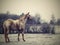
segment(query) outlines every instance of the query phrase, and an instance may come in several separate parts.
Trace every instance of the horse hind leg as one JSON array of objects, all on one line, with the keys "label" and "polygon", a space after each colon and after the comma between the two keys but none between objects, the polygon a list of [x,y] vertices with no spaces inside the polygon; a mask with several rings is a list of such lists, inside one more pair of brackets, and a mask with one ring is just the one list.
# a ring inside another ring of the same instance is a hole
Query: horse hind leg
[{"label": "horse hind leg", "polygon": [[5,42],[10,42],[7,32],[5,35]]},{"label": "horse hind leg", "polygon": [[4,32],[5,42],[7,42],[7,34],[6,36],[7,32],[6,34],[7,30],[5,26],[6,25],[3,25]]},{"label": "horse hind leg", "polygon": [[7,37],[6,33],[4,34],[5,38],[5,42],[7,42]]},{"label": "horse hind leg", "polygon": [[7,41],[10,42],[10,40],[8,36],[9,32],[9,28],[7,28]]},{"label": "horse hind leg", "polygon": [[10,42],[8,35],[9,30],[5,27],[4,28],[4,32],[5,40],[6,44],[8,42]]}]

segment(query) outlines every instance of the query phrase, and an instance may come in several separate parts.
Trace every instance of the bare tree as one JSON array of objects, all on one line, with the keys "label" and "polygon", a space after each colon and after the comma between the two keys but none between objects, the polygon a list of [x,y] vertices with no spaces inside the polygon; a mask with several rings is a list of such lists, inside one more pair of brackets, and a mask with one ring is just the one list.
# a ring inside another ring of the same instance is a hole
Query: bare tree
[{"label": "bare tree", "polygon": [[50,24],[55,24],[56,20],[54,14],[52,14],[50,22]]},{"label": "bare tree", "polygon": [[40,21],[40,14],[36,13],[35,18],[36,23],[38,24],[42,23]]}]

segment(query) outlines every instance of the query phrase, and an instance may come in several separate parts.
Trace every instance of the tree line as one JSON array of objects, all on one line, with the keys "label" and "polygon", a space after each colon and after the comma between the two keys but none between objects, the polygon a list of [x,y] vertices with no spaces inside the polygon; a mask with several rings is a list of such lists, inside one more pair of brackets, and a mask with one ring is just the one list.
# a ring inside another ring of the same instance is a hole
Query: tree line
[{"label": "tree line", "polygon": [[[9,14],[9,12],[6,13],[8,14],[0,14],[0,33],[4,33],[3,26],[3,22],[8,19],[10,18],[15,20],[16,19],[20,18],[23,14],[23,12],[21,15]],[[36,25],[41,25],[42,24],[41,21],[41,16],[40,18],[39,14],[35,14],[37,15],[34,17],[31,18],[33,19],[28,19],[26,23],[26,24],[30,24],[33,25],[31,24]],[[55,19],[54,14],[52,17],[52,19],[51,19],[49,24],[50,24],[54,25],[52,24],[56,25],[60,25],[60,19],[56,19],[58,20],[56,22]],[[45,22],[44,21],[44,23],[45,23]]]}]

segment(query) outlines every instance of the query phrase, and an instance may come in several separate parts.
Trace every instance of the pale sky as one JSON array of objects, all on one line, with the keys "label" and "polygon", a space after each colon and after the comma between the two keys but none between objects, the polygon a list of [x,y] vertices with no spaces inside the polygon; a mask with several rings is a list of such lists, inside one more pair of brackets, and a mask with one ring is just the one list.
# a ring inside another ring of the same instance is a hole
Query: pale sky
[{"label": "pale sky", "polygon": [[0,13],[6,13],[8,10],[10,13],[11,14],[16,14],[20,15],[22,12],[25,13],[30,12],[30,13],[33,17],[36,13],[40,14],[42,20],[48,21],[48,23],[51,18],[51,15],[54,14],[54,16],[57,18],[55,19],[60,18],[60,0],[0,0]]}]

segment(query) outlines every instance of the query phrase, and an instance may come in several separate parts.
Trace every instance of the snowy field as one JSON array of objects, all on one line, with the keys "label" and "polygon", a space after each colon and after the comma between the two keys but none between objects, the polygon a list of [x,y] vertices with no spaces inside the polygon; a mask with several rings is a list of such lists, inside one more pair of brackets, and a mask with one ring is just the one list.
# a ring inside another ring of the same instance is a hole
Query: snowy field
[{"label": "snowy field", "polygon": [[0,34],[0,45],[60,45],[60,26],[55,26],[55,33],[57,34],[25,34],[25,40],[27,41],[23,42],[22,39],[21,34],[20,37],[20,41],[18,43],[17,38],[17,34],[9,34],[9,37],[11,42],[7,43],[4,42],[4,35],[2,34]]},{"label": "snowy field", "polygon": [[23,42],[22,39],[21,35],[20,37],[20,41],[18,43],[17,38],[17,34],[9,34],[9,39],[10,37],[11,42],[7,43],[4,42],[4,35],[2,34],[0,34],[0,45],[60,45],[60,34],[25,34],[25,40],[27,41]]}]

